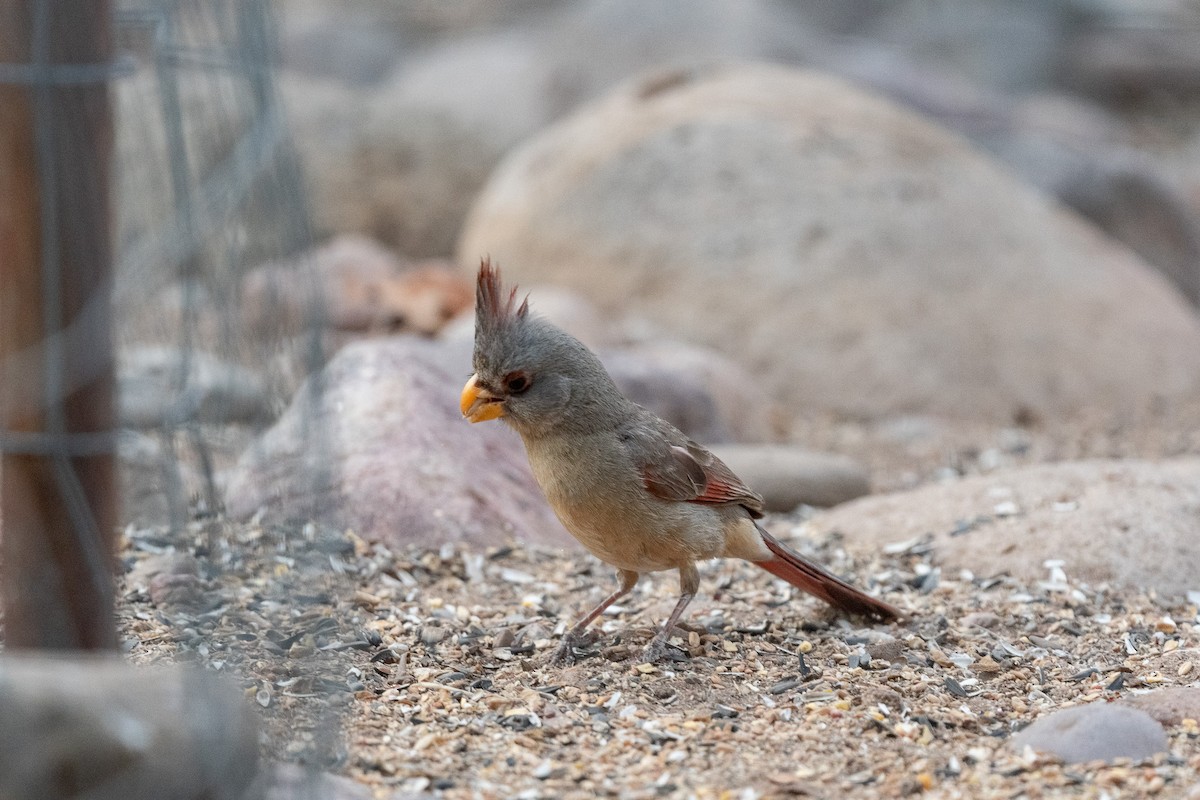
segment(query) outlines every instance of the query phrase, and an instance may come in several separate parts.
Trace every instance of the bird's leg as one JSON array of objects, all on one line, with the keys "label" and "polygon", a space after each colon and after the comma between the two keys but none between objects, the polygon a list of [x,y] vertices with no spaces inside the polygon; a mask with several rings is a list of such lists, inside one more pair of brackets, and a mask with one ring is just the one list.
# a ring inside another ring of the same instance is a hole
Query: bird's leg
[{"label": "bird's leg", "polygon": [[645,662],[653,663],[659,659],[665,654],[667,643],[680,617],[698,591],[700,579],[698,571],[693,563],[679,567],[680,597],[670,616],[645,649],[643,656]]},{"label": "bird's leg", "polygon": [[604,599],[588,613],[574,624],[564,635],[562,641],[552,657],[552,663],[568,663],[573,662],[575,657],[573,648],[581,643],[586,628],[611,605],[631,591],[639,580],[639,573],[627,570],[618,570],[621,583],[620,587]]}]

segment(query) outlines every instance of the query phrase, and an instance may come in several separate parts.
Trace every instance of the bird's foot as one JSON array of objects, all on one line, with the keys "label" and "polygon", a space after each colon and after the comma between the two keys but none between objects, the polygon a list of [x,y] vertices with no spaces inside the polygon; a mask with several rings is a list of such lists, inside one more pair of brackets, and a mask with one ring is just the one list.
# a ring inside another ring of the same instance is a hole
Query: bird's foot
[{"label": "bird's foot", "polygon": [[665,637],[655,636],[642,652],[642,659],[641,663],[648,663],[653,664],[663,660],[667,653],[668,647],[667,642]]},{"label": "bird's foot", "polygon": [[550,665],[565,666],[575,663],[579,658],[581,654],[577,652],[577,648],[585,647],[594,643],[600,635],[593,631],[578,633],[568,631],[564,634],[559,646],[550,657]]}]

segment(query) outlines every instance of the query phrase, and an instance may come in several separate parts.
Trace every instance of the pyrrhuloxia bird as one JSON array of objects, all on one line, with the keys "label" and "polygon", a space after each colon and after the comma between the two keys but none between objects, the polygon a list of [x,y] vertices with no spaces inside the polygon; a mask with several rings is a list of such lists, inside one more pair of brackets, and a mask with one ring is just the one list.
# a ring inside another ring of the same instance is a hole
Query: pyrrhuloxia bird
[{"label": "pyrrhuloxia bird", "polygon": [[840,609],[887,621],[900,615],[896,608],[864,593],[792,551],[754,522],[762,516],[763,501],[716,456],[646,409],[625,399],[595,355],[575,338],[529,312],[528,299],[517,305],[515,287],[505,293],[498,270],[485,258],[478,273],[474,370],[461,395],[462,414],[473,423],[502,417],[523,439],[534,476],[561,522],[594,556],[618,569],[621,586],[572,626],[555,655],[555,661],[569,661],[587,625],[633,588],[643,572],[679,569],[681,595],[670,617],[648,645],[645,657],[652,661],[660,657],[679,618],[699,588],[696,562],[716,557],[743,558]]}]

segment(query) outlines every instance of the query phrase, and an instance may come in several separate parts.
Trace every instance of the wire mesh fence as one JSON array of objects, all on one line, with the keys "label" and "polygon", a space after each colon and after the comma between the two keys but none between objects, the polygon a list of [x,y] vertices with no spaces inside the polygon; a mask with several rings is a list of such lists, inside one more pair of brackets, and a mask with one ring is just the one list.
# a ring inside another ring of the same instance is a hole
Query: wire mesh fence
[{"label": "wire mesh fence", "polygon": [[[242,291],[247,273],[256,265],[294,255],[311,244],[300,178],[271,76],[272,36],[264,2],[121,4],[114,16],[119,41],[139,64],[134,74],[114,86],[118,112],[116,209],[118,241],[114,303],[119,320],[118,334],[130,391],[121,399],[125,422],[159,430],[171,452],[182,434],[201,466],[205,503],[220,503],[211,472],[213,437],[204,437],[198,427],[215,422],[260,422],[274,415],[305,375],[319,365],[319,299],[302,263],[297,261],[288,290],[306,289],[307,316],[273,329],[258,322],[283,288],[269,285],[248,299]],[[212,360],[252,368],[250,372],[221,372]],[[171,498],[172,518],[179,520],[180,498]]]},{"label": "wire mesh fence", "polygon": [[[321,363],[321,299],[303,255],[311,241],[301,176],[274,86],[275,43],[269,5],[263,0],[122,0],[65,6],[48,0],[24,0],[0,8],[0,259],[0,529],[4,648],[125,649],[134,661],[154,660],[125,635],[130,624],[161,624],[176,657],[234,673],[261,641],[227,617],[221,590],[206,598],[202,590],[237,580],[247,538],[222,521],[222,474],[300,389],[317,393]],[[199,595],[177,615],[155,614],[142,586],[112,577],[136,563],[129,552],[183,559]],[[314,538],[277,528],[253,535],[255,557],[299,562]],[[304,601],[287,598],[285,587],[265,590],[267,628],[304,613]],[[304,732],[306,751],[332,750],[328,716],[317,709]],[[125,591],[122,615],[114,628],[113,595]],[[301,675],[314,703],[323,696],[315,681]],[[211,632],[201,645],[195,629]],[[320,436],[314,424],[301,434]]]}]

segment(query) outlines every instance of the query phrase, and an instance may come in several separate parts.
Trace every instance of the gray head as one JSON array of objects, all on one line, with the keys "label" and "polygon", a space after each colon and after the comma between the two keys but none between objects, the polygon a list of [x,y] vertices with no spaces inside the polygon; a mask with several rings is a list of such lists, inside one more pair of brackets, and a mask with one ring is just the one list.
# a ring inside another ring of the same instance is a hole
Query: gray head
[{"label": "gray head", "polygon": [[472,364],[475,372],[464,389],[460,404],[465,418],[476,422],[503,417],[524,436],[536,437],[569,431],[589,432],[616,425],[623,417],[627,403],[595,355],[578,340],[543,319],[530,314],[527,298],[518,306],[515,287],[505,292],[498,270],[486,259],[482,260],[477,283],[475,344]]}]

